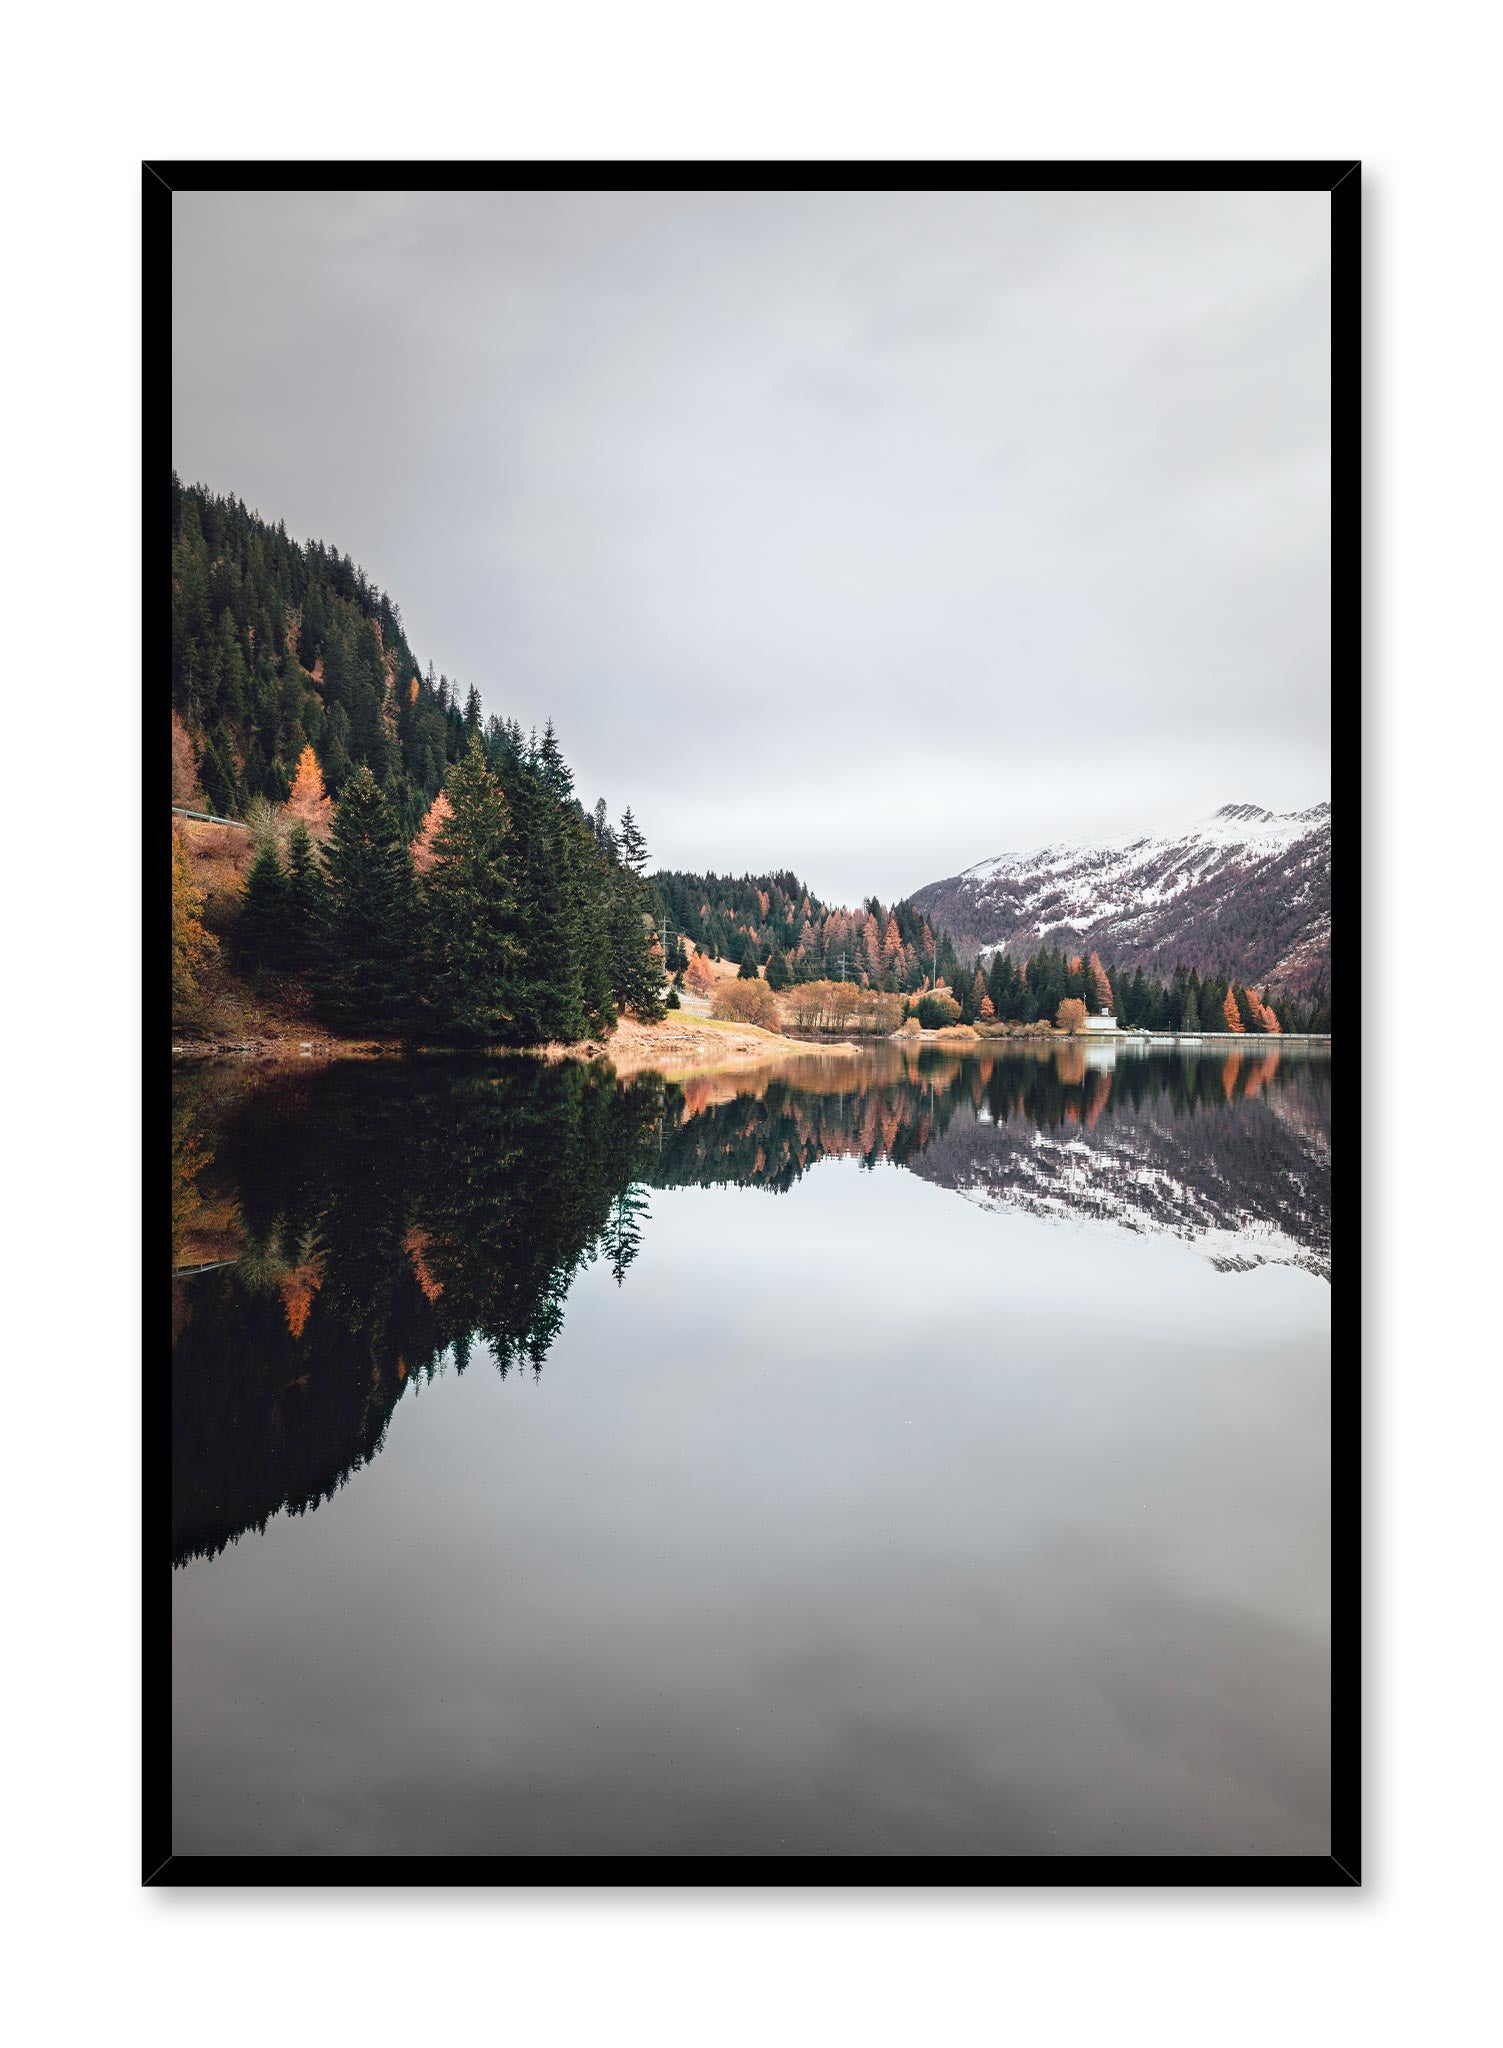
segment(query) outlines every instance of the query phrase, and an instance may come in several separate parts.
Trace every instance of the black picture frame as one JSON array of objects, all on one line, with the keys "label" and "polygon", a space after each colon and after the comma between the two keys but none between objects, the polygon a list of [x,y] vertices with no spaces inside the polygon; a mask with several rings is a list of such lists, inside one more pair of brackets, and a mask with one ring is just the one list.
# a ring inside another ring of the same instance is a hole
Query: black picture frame
[{"label": "black picture frame", "polygon": [[[161,1364],[170,1351],[170,1307],[160,1290],[156,1229],[145,1230],[142,1495],[142,1886],[906,1886],[1353,1887],[1362,1884],[1362,1427],[1360,1027],[1343,1025],[1344,1111],[1333,1113],[1333,1276],[1331,1534],[1331,1853],[1327,1856],[703,1856],[359,1856],[332,1858],[178,1855],[171,1848],[171,1423]],[[145,678],[168,666],[165,494],[171,469],[172,196],[181,191],[781,190],[1328,191],[1331,198],[1331,696],[1344,741],[1333,762],[1333,797],[1349,847],[1361,847],[1362,185],[1360,161],[843,163],[823,162],[290,162],[153,160],[142,163],[142,652]],[[162,1211],[172,1070],[164,1054],[170,932],[150,913],[144,978],[143,1215]],[[1361,881],[1356,860],[1336,865],[1332,903],[1348,988],[1360,986]],[[143,816],[143,872],[153,869],[149,772]],[[143,688],[143,758],[157,756]]]}]

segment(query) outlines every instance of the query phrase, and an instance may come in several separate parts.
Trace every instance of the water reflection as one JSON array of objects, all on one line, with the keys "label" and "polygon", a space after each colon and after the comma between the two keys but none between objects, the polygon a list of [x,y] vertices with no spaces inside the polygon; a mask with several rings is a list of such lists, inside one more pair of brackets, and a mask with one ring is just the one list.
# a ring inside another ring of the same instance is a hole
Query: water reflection
[{"label": "water reflection", "polygon": [[452,1062],[305,1070],[248,1085],[244,1075],[211,1068],[180,1078],[173,1119],[174,1366],[172,1375],[174,1560],[212,1553],[277,1512],[314,1508],[378,1451],[396,1402],[451,1364],[462,1373],[478,1348],[502,1371],[542,1369],[576,1274],[597,1261],[624,1283],[650,1225],[652,1189],[724,1185],[786,1191],[825,1159],[890,1162],[981,1206],[1190,1241],[1226,1274],[1273,1262],[1325,1274],[1329,1256],[1329,1060],[1287,1053],[1146,1055],[1095,1047],[949,1049],[883,1045],[853,1061],[816,1052],[768,1073],[667,1084],[653,1076],[622,1084],[600,1070],[516,1060],[474,1068]]}]

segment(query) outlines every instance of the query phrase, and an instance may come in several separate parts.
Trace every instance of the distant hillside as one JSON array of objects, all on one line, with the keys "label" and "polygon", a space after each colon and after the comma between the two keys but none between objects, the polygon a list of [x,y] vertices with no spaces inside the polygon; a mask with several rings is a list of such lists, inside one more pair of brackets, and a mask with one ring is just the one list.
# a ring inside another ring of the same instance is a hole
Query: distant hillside
[{"label": "distant hillside", "polygon": [[1322,803],[1300,812],[1280,815],[1247,804],[1229,804],[1176,837],[1142,837],[1124,843],[1048,847],[997,856],[914,892],[912,903],[932,921],[946,925],[961,948],[1000,947],[1027,954],[1046,944],[1114,960],[1128,968],[1163,974],[1179,963],[1280,992],[1307,994],[1330,986],[1330,804]]},{"label": "distant hillside", "polygon": [[680,934],[704,951],[739,961],[749,944],[761,966],[781,952],[792,980],[862,980],[890,990],[912,990],[928,977],[953,979],[960,965],[951,938],[943,929],[933,930],[913,903],[904,899],[888,907],[874,897],[853,908],[824,904],[792,871],[735,877],[663,870],[653,877],[665,920],[665,936]]}]

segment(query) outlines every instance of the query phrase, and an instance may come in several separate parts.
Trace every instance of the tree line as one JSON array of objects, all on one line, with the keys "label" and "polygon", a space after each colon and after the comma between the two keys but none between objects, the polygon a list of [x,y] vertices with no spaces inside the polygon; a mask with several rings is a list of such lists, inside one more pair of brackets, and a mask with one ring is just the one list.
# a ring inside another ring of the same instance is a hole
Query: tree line
[{"label": "tree line", "polygon": [[[682,987],[688,960],[686,940],[713,959],[734,959],[742,977],[761,977],[778,994],[817,984],[852,991],[837,1007],[854,1017],[858,990],[919,998],[921,1023],[930,1028],[953,1022],[1055,1025],[1063,1002],[1112,1011],[1123,1028],[1153,1031],[1321,1031],[1330,1029],[1330,999],[1324,986],[1303,997],[1256,990],[1233,978],[1177,965],[1167,977],[1045,945],[1025,956],[1006,951],[961,955],[949,931],[934,928],[908,898],[886,907],[874,896],[854,910],[824,904],[791,871],[733,878],[664,870],[654,877],[670,972]],[[1072,1008],[1065,1028],[1084,1027]],[[832,1008],[829,1000],[815,1006],[822,1016]]]},{"label": "tree line", "polygon": [[1211,1032],[1324,1031],[1330,1029],[1330,1002],[1323,989],[1308,997],[1253,991],[1234,979],[1177,965],[1167,979],[1102,961],[1097,953],[1082,956],[1047,946],[1022,959],[1004,951],[979,958],[970,974],[961,973],[953,987],[959,1021],[974,1024],[990,1020],[1023,1025],[1058,1022],[1061,1003],[1079,1004],[1067,1023],[1082,1029],[1087,1015],[1107,1009],[1121,1028],[1154,1032]]},{"label": "tree line", "polygon": [[453,767],[415,837],[409,840],[395,805],[364,763],[351,777],[336,804],[325,794],[312,748],[305,750],[287,805],[267,822],[227,941],[236,967],[259,982],[291,977],[307,985],[319,1014],[337,1028],[459,1044],[531,1044],[604,1034],[624,1009],[650,1019],[661,1014],[661,949],[654,930],[644,842],[628,809],[616,831],[603,836],[572,799],[572,783],[550,728],[538,749],[489,748],[477,733]]},{"label": "tree line", "polygon": [[654,876],[671,970],[682,971],[688,941],[712,958],[736,960],[744,977],[763,974],[775,991],[813,982],[852,983],[894,994],[914,991],[927,981],[955,975],[961,963],[948,932],[934,930],[906,898],[888,906],[872,896],[855,909],[823,903],[792,871],[735,877],[664,870]]}]

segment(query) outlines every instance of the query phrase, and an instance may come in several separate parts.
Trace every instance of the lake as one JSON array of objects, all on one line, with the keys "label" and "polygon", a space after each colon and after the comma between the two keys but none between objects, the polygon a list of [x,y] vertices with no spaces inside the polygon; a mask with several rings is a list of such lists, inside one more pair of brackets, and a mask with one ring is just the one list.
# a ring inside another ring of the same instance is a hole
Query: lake
[{"label": "lake", "polygon": [[816,1051],[769,1072],[671,1083],[525,1059],[186,1070],[175,1080],[172,1421],[174,1852],[200,1854],[1327,1854],[1330,1836],[1330,1051],[879,1045],[850,1059]]}]

